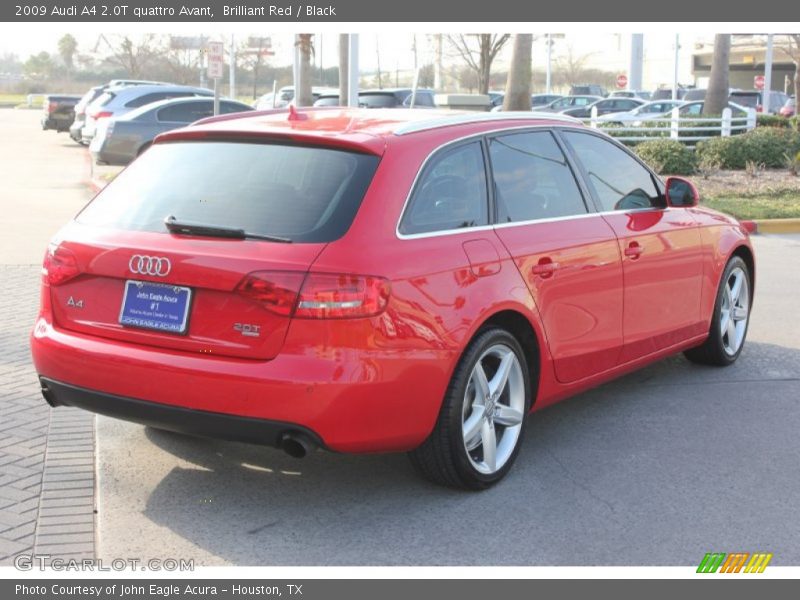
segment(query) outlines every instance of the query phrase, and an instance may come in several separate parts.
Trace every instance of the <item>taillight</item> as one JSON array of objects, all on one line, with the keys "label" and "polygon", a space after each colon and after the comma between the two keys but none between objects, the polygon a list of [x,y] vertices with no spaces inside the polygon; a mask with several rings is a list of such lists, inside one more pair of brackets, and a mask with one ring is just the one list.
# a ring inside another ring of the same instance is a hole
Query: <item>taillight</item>
[{"label": "taillight", "polygon": [[259,271],[248,274],[239,284],[236,289],[238,293],[260,304],[266,309],[283,316],[291,317],[295,308],[299,292],[301,288],[305,274],[300,272]]},{"label": "taillight", "polygon": [[283,316],[310,319],[336,319],[366,317],[378,315],[386,309],[390,294],[390,285],[388,281],[379,277],[344,274],[310,273],[271,271],[261,271],[248,274],[236,288],[238,293],[259,303],[266,309]]},{"label": "taillight", "polygon": [[101,111],[95,113],[91,115],[90,116],[96,120],[107,118],[113,116],[113,112],[109,111]]},{"label": "taillight", "polygon": [[387,306],[390,293],[389,281],[379,277],[344,274],[309,273],[302,287],[294,316],[298,318],[311,318],[328,319],[365,317],[379,315]]},{"label": "taillight", "polygon": [[51,113],[55,112],[56,111],[58,106],[57,102],[49,102],[48,107],[48,112]]},{"label": "taillight", "polygon": [[77,259],[71,251],[61,246],[51,244],[46,252],[42,268],[42,276],[43,284],[53,286],[58,286],[75,277],[80,274]]},{"label": "taillight", "polygon": [[763,106],[759,104],[760,105],[756,105],[756,112],[761,113],[763,112]]}]

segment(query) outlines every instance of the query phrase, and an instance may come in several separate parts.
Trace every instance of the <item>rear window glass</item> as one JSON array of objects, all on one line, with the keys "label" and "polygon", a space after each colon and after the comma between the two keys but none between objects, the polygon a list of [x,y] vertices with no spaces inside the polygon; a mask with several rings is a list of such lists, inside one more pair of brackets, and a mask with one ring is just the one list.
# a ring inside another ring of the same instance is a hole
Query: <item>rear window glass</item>
[{"label": "rear window glass", "polygon": [[324,148],[287,145],[220,141],[157,143],[134,162],[98,195],[77,218],[78,222],[99,227],[166,233],[165,218],[172,215],[179,220],[240,229],[257,234],[287,237],[296,242],[326,243],[342,236],[350,226],[377,167],[379,157]]},{"label": "rear window glass", "polygon": [[756,93],[731,93],[730,100],[736,103],[746,107],[755,107],[760,104],[760,94]]}]

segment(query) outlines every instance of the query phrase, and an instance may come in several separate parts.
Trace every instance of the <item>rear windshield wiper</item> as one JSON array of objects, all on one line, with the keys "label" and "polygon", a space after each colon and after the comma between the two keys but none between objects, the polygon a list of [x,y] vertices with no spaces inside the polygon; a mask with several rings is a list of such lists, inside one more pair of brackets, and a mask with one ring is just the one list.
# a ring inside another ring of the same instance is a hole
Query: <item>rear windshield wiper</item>
[{"label": "rear windshield wiper", "polygon": [[181,221],[171,215],[164,220],[165,227],[173,234],[192,235],[214,237],[230,239],[251,239],[283,243],[292,243],[291,239],[284,237],[252,233],[245,231],[244,229],[220,226],[187,221]]}]

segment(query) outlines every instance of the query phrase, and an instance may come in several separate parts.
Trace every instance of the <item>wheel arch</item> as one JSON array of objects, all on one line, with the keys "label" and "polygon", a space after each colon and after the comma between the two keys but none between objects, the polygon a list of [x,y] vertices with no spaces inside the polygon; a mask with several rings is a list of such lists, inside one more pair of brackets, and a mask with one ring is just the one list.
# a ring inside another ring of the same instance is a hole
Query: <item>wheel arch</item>
[{"label": "wheel arch", "polygon": [[524,351],[531,385],[531,407],[532,409],[539,395],[539,390],[543,365],[543,349],[546,347],[540,333],[529,317],[519,310],[514,308],[503,308],[486,316],[472,334],[468,343],[487,329],[493,327],[498,327],[507,331],[517,339]]},{"label": "wheel arch", "polygon": [[750,283],[751,293],[750,302],[752,306],[754,298],[755,286],[755,258],[752,250],[748,245],[743,244],[736,246],[730,254],[728,261],[735,256],[740,257],[745,263],[747,265],[750,278]]}]

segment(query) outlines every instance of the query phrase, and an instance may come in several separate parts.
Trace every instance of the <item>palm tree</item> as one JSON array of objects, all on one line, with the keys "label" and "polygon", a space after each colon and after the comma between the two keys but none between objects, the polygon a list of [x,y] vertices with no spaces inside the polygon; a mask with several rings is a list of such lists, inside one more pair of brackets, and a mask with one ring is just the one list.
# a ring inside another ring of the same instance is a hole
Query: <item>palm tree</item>
[{"label": "palm tree", "polygon": [[515,34],[514,39],[510,68],[507,80],[503,105],[503,110],[531,111],[531,67],[533,34]]},{"label": "palm tree", "polygon": [[300,54],[300,59],[298,69],[298,81],[295,82],[295,105],[298,107],[311,106],[313,103],[311,80],[311,63],[314,52],[313,39],[313,34],[298,34],[296,44]]},{"label": "palm tree", "polygon": [[70,34],[66,34],[58,40],[58,51],[63,61],[68,73],[71,72],[74,66],[74,56],[78,46],[77,40]]},{"label": "palm tree", "polygon": [[729,90],[729,70],[731,39],[731,34],[716,34],[715,39],[711,70],[708,87],[704,103],[703,115],[719,115],[728,104]]}]

